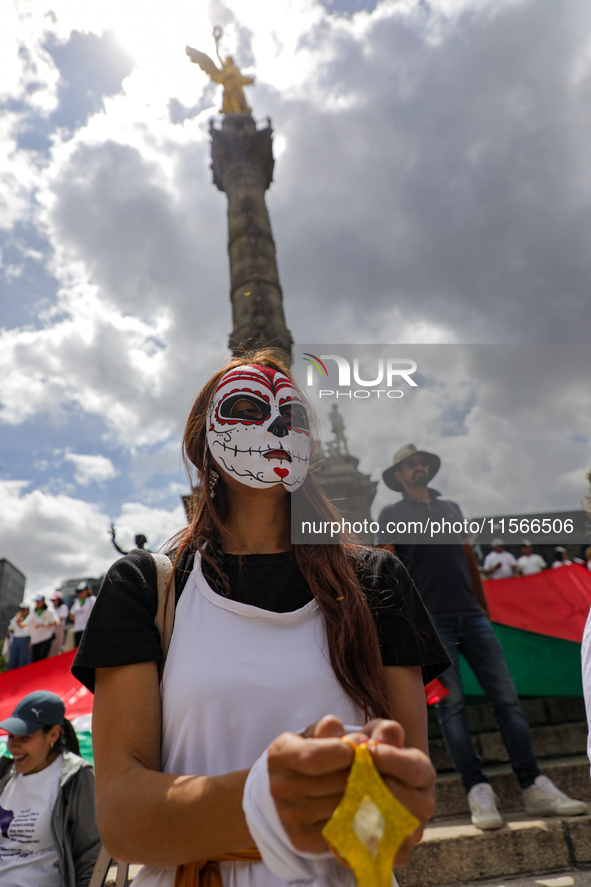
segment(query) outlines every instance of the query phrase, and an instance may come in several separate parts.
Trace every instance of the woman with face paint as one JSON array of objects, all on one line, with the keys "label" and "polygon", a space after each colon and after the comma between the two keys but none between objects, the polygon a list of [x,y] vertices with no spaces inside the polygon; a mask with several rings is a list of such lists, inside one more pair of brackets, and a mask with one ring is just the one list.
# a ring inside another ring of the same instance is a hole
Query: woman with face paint
[{"label": "woman with face paint", "polygon": [[[426,707],[423,685],[447,667],[447,658],[403,566],[387,552],[369,550],[345,541],[335,545],[291,545],[290,518],[293,508],[327,521],[338,519],[309,470],[312,450],[308,411],[279,356],[263,350],[246,359],[236,358],[209,380],[194,403],[184,433],[183,450],[191,481],[200,481],[190,524],[173,540],[168,553],[174,565],[175,622],[161,682],[157,671],[162,654],[155,618],[158,598],[155,562],[148,552],[137,550],[118,561],[107,573],[75,660],[73,673],[94,692],[93,739],[97,784],[97,816],[103,840],[114,857],[145,864],[133,883],[140,887],[179,887],[200,882],[237,887],[278,887],[293,880],[353,885],[352,873],[331,855],[321,833],[343,795],[354,753],[344,734],[355,744],[374,738],[373,759],[389,789],[424,823],[432,812],[435,774],[427,755]],[[421,827],[403,845],[396,864],[405,863],[422,833]]]}]

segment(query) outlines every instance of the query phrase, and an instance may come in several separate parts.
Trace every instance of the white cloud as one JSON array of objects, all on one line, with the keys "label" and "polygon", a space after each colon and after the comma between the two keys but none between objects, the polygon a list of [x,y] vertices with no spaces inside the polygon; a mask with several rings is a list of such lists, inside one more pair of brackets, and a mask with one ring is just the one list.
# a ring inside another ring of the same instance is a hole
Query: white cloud
[{"label": "white cloud", "polygon": [[[27,576],[26,597],[40,592],[48,593],[66,579],[78,576],[100,576],[118,556],[110,541],[109,518],[97,506],[68,495],[50,495],[37,489],[29,490],[26,481],[0,481],[0,537],[2,541],[1,557],[6,557]],[[157,508],[151,509],[137,503],[124,503],[120,515],[115,522],[121,528],[123,541],[131,548],[133,534],[142,532],[149,537],[150,547],[159,547],[185,523],[183,508],[179,505],[173,512]]]},{"label": "white cloud", "polygon": [[98,455],[79,454],[66,451],[63,458],[67,461],[72,462],[75,468],[75,481],[82,486],[86,486],[93,483],[102,483],[117,476],[117,471],[111,460],[104,456]]},{"label": "white cloud", "polygon": [[[207,123],[221,99],[183,52],[186,41],[213,55],[212,24],[225,26],[224,47],[258,78],[248,95],[257,117],[271,114],[277,142],[275,180],[267,195],[276,245],[287,322],[296,340],[367,342],[587,342],[591,179],[589,91],[591,6],[583,0],[565,0],[559,8],[533,0],[383,0],[373,9],[347,17],[330,14],[314,0],[279,0],[271,6],[238,0],[198,5],[186,0],[144,5],[140,22],[136,6],[113,0],[55,1],[52,14],[36,0],[8,14],[1,37],[0,164],[5,203],[0,210],[0,234],[10,317],[0,335],[0,420],[11,434],[22,428],[23,452],[34,445],[28,436],[34,423],[47,423],[52,446],[80,459],[86,445],[56,438],[73,416],[98,428],[94,470],[105,497],[111,468],[140,491],[144,468],[155,481],[142,494],[153,515],[177,487],[171,477],[178,437],[196,390],[223,358],[232,321],[228,295],[226,197],[211,185]],[[102,95],[99,80],[89,81],[94,104],[73,108],[63,85],[77,70],[58,70],[47,37],[68,48],[73,30],[99,37],[111,29],[134,57],[134,70]],[[93,527],[120,511],[125,545],[151,521],[140,513],[127,519],[122,500],[95,507],[74,499],[68,472],[43,450],[41,433],[29,466],[50,465],[55,477],[11,495],[19,512],[40,508],[64,515],[69,507]],[[472,478],[492,472],[495,462],[480,441],[461,450],[469,473],[452,472],[452,453],[445,450],[449,487],[469,503]],[[390,458],[398,428],[363,452],[361,469],[375,471]],[[552,482],[576,495],[577,448],[566,442],[567,475]],[[569,429],[572,402],[554,398],[551,405],[556,426]],[[70,571],[73,557],[67,543],[56,538],[46,550]],[[187,112],[183,123],[172,124],[168,104],[175,98]],[[514,488],[525,496],[525,482],[537,484],[525,464]],[[479,434],[487,433],[486,419],[474,408],[469,420]],[[430,422],[416,417],[415,433],[430,442]],[[10,452],[1,460],[12,478],[32,477],[10,466]],[[122,456],[136,455],[131,468],[121,471]],[[508,459],[495,466],[512,474]],[[78,478],[91,478],[78,461]],[[30,314],[18,313],[25,299]],[[494,413],[494,392],[486,410]]]}]

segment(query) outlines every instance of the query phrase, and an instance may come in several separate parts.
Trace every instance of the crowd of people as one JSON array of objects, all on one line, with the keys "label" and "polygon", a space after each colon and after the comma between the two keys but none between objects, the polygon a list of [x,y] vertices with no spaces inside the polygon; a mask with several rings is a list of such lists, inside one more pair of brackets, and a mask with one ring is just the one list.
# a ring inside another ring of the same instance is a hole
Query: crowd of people
[{"label": "crowd of people", "polygon": [[64,646],[66,626],[71,623],[74,633],[73,646],[78,647],[96,598],[87,582],[83,581],[77,587],[75,599],[70,609],[65,602],[61,592],[57,590],[47,598],[42,594],[35,595],[32,604],[22,601],[17,612],[10,622],[5,637],[3,651],[8,671],[37,661],[55,656],[62,652]]},{"label": "crowd of people", "polygon": [[[505,548],[503,539],[493,539],[492,544],[492,549],[483,560],[482,572],[486,578],[497,579],[503,579],[518,576],[527,576],[537,574],[548,568],[548,564],[542,555],[534,551],[531,541],[524,540],[521,547],[521,556],[517,558]],[[585,549],[585,560],[575,555],[571,556],[564,547],[559,545],[554,548],[552,560],[550,566],[553,569],[571,565],[575,563],[587,567],[591,572],[591,545]]]},{"label": "crowd of people", "polygon": [[[190,887],[203,872],[220,887],[283,887],[292,880],[353,887],[354,876],[328,845],[323,830],[344,796],[353,762],[363,748],[389,791],[412,813],[418,826],[397,851],[396,865],[406,863],[434,809],[435,772],[429,758],[424,684],[438,676],[449,693],[436,707],[442,733],[465,790],[473,824],[480,829],[501,828],[504,822],[468,730],[457,655],[463,652],[493,707],[529,815],[574,816],[587,812],[587,804],[563,793],[540,769],[533,751],[527,722],[489,617],[481,571],[467,538],[435,546],[377,536],[375,548],[360,546],[344,535],[334,545],[291,545],[291,518],[303,513],[328,521],[338,518],[310,470],[313,437],[312,418],[281,357],[264,349],[250,358],[235,358],[213,375],[195,400],[184,431],[183,453],[191,481],[200,490],[189,525],[172,539],[160,561],[142,546],[126,554],[109,569],[97,600],[83,587],[69,613],[63,599],[36,597],[30,610],[24,603],[11,623],[11,667],[60,652],[66,620],[73,620],[77,652],[72,672],[94,694],[93,747],[96,770],[96,819],[92,768],[77,755],[61,701],[46,691],[29,694],[0,725],[8,732],[9,757],[0,760],[0,883],[9,887],[88,887],[101,838],[112,857],[142,863],[136,887]],[[461,509],[429,486],[440,467],[440,457],[406,443],[383,474],[384,482],[402,498],[379,515],[380,528],[410,518],[461,519]],[[511,563],[500,539],[481,567],[485,577],[532,574],[548,567],[526,539],[521,559]],[[375,853],[383,838],[374,816],[358,832]]]}]

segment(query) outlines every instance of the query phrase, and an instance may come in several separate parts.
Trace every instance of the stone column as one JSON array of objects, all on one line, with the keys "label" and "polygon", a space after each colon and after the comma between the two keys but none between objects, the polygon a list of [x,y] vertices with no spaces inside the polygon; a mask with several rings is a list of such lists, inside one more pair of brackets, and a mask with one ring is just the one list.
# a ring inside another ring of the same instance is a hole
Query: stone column
[{"label": "stone column", "polygon": [[230,291],[234,326],[228,343],[235,355],[244,349],[269,345],[283,349],[289,355],[292,342],[290,333],[286,326],[273,237],[264,195],[272,180],[274,162],[272,150],[272,129],[269,122],[265,128],[258,130],[251,113],[234,113],[225,115],[220,128],[210,124],[213,180],[218,189],[226,193],[228,198],[228,249],[230,264]]}]

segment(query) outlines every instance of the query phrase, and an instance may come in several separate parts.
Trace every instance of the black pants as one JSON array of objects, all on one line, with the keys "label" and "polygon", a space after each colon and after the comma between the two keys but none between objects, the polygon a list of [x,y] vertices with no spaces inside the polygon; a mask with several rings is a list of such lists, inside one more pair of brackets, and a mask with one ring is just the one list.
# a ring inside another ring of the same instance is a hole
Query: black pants
[{"label": "black pants", "polygon": [[44,641],[31,646],[31,662],[35,662],[47,658],[54,636],[52,634],[52,637]]}]

